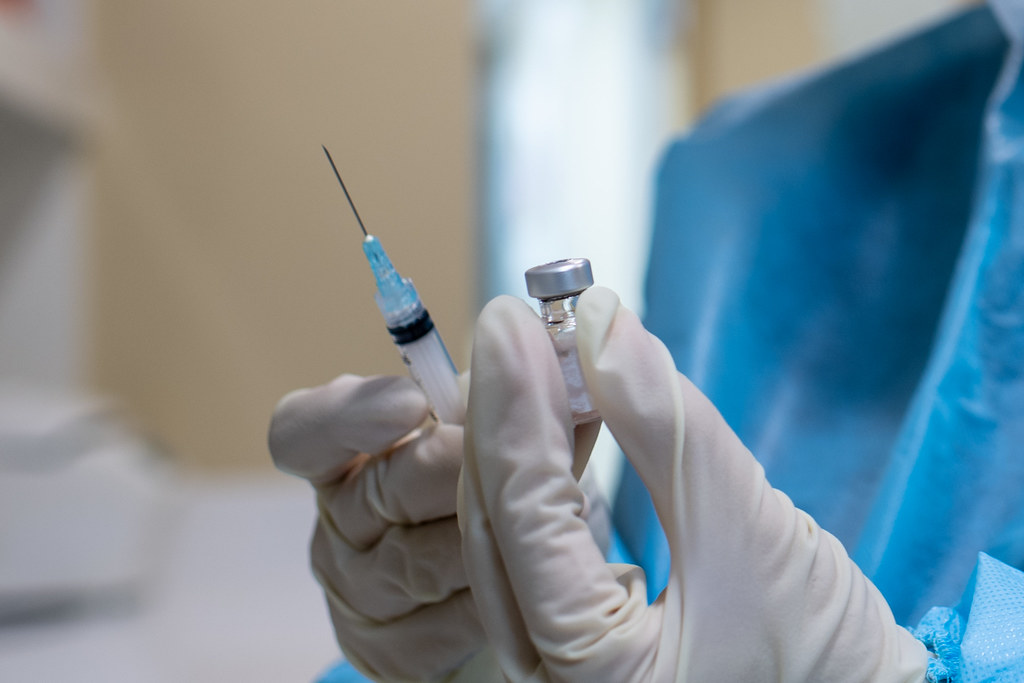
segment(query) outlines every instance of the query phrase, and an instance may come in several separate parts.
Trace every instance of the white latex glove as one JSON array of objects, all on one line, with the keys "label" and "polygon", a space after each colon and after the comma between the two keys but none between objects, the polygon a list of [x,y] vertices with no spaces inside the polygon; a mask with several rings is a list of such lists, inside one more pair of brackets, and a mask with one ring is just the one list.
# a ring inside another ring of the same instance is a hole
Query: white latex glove
[{"label": "white latex glove", "polygon": [[[337,638],[346,657],[364,674],[376,680],[397,681],[458,680],[501,680],[484,649],[486,643],[464,573],[455,511],[457,481],[462,458],[462,426],[425,424],[429,408],[419,388],[408,378],[388,377],[362,378],[345,374],[326,386],[292,392],[279,403],[270,426],[269,446],[277,467],[312,482],[320,512],[311,547],[313,572],[324,589]],[[465,664],[477,654],[471,668]]]},{"label": "white latex glove", "polygon": [[672,565],[668,587],[653,605],[647,606],[644,575],[638,567],[606,564],[579,515],[586,505],[573,476],[574,440],[565,391],[551,344],[536,315],[521,301],[503,296],[490,303],[479,318],[474,347],[459,514],[466,568],[481,618],[507,678],[513,681],[643,682],[923,682],[927,658],[924,647],[896,623],[884,599],[848,557],[842,545],[765,481],[763,470],[700,391],[676,371],[668,351],[609,290],[595,287],[582,294],[577,309],[579,355],[586,382],[596,407],[649,490],[669,542]]}]

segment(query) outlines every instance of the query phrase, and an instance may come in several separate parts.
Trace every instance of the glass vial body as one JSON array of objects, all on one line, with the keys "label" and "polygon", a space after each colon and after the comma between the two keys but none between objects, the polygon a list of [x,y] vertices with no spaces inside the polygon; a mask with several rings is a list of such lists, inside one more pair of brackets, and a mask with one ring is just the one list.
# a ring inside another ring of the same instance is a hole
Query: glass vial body
[{"label": "glass vial body", "polygon": [[571,413],[574,424],[579,425],[597,420],[601,416],[594,407],[586,388],[576,346],[576,330],[575,307],[578,295],[567,297],[540,301],[540,315],[554,346],[567,391]]}]

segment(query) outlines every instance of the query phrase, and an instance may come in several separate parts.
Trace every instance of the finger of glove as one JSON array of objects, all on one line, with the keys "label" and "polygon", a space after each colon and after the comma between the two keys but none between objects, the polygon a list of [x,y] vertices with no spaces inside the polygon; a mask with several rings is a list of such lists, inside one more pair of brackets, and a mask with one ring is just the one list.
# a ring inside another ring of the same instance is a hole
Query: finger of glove
[{"label": "finger of glove", "polygon": [[581,366],[592,399],[609,429],[649,490],[662,523],[671,526],[677,514],[676,505],[682,498],[680,471],[685,432],[683,397],[674,363],[667,349],[658,339],[646,331],[635,314],[620,305],[617,295],[607,288],[593,287],[581,295],[577,307],[577,344]]},{"label": "finger of glove", "polygon": [[[464,468],[459,488],[459,520],[463,541],[466,570],[473,577],[471,581],[475,601],[486,631],[499,667],[508,681],[534,681],[547,680],[547,666],[536,649],[520,613],[509,577],[499,551],[481,500],[474,460],[469,458]],[[627,586],[627,592],[640,598],[646,595],[646,584],[643,572],[639,567],[608,566],[618,580]],[[603,676],[609,675],[608,680],[629,681],[626,676],[615,674],[602,666],[598,666],[598,677],[579,670],[565,680],[603,680]]]},{"label": "finger of glove", "polygon": [[[606,564],[582,517],[585,499],[572,473],[574,443],[567,396],[553,347],[539,319],[524,303],[509,297],[498,297],[483,310],[478,323],[473,352],[463,487],[463,527],[474,532],[464,536],[464,557],[474,594],[481,595],[478,585],[513,598],[514,604],[499,600],[480,613],[490,634],[520,620],[544,662],[580,677],[587,667],[596,673],[620,659],[615,668],[637,666],[634,656],[643,657],[643,643],[636,643],[646,615],[645,597],[624,587]],[[507,657],[526,659],[522,652],[506,652]],[[504,642],[493,640],[500,657]]]},{"label": "finger of glove", "polygon": [[[581,366],[593,403],[648,490],[667,538],[671,560],[670,589],[681,587],[684,576],[690,588],[702,581],[750,571],[730,559],[746,555],[757,534],[757,501],[764,499],[758,486],[760,470],[752,458],[738,463],[733,450],[745,450],[714,410],[710,403],[677,372],[671,357],[662,342],[648,332],[635,314],[622,306],[613,291],[593,286],[580,297],[577,306],[577,342]],[[709,587],[689,601],[689,613],[696,613],[695,605],[712,592]],[[669,609],[666,619],[682,619],[678,610]],[[665,604],[679,606],[679,595]]]},{"label": "finger of glove", "polygon": [[377,542],[391,525],[414,525],[455,515],[457,482],[462,461],[463,427],[443,424],[424,429],[419,436],[403,443],[388,455],[371,459],[355,474],[337,482],[318,487],[318,499],[321,515],[329,518],[339,534],[357,549],[367,548]]},{"label": "finger of glove", "polygon": [[495,658],[508,681],[526,681],[541,663],[540,657],[534,648],[528,629],[521,616],[486,510],[476,460],[467,441],[467,454],[459,482],[458,495],[458,518],[462,539],[462,551],[466,572],[484,629],[495,650]]},{"label": "finger of glove", "polygon": [[325,576],[316,575],[323,588],[338,642],[349,661],[364,674],[375,680],[400,681],[417,681],[438,680],[443,676],[454,671],[486,646],[486,638],[480,624],[470,590],[464,590],[439,603],[427,605],[395,620],[381,621],[366,618],[351,608]]},{"label": "finger of glove", "polygon": [[[678,662],[693,680],[753,680],[765,671],[777,672],[779,680],[913,680],[880,676],[879,660],[897,661],[906,649],[879,644],[879,640],[900,641],[884,635],[894,624],[877,616],[888,611],[880,597],[845,555],[841,545],[765,481],[763,470],[706,397],[676,370],[667,349],[606,289],[595,287],[581,295],[577,308],[577,340],[582,370],[594,404],[648,488],[669,541],[673,575],[662,601],[666,608],[662,636],[674,639]],[[665,656],[658,667],[671,664]]]},{"label": "finger of glove", "polygon": [[283,471],[320,484],[340,478],[351,465],[352,460],[360,453],[376,454],[384,451],[423,422],[428,414],[428,403],[419,388],[409,378],[384,376],[365,378],[349,375],[343,375],[326,385],[292,392],[280,401],[273,414],[268,439],[270,450],[276,466]]},{"label": "finger of glove", "polygon": [[461,555],[460,534],[456,518],[452,517],[413,527],[391,527],[376,545],[366,551],[356,551],[337,535],[329,523],[321,518],[311,542],[311,561],[317,575],[325,578],[336,592],[355,613],[375,621],[391,621],[429,604],[442,602],[468,586]]},{"label": "finger of glove", "polygon": [[[592,287],[580,297],[577,308],[577,336],[580,364],[593,401],[613,435],[647,487],[671,545],[686,539],[690,545],[703,549],[750,548],[764,532],[758,530],[771,518],[763,508],[769,488],[760,466],[703,394],[676,370],[670,354],[662,342],[648,332],[634,313],[620,305],[617,295],[602,287]],[[679,556],[673,547],[673,559]]]}]

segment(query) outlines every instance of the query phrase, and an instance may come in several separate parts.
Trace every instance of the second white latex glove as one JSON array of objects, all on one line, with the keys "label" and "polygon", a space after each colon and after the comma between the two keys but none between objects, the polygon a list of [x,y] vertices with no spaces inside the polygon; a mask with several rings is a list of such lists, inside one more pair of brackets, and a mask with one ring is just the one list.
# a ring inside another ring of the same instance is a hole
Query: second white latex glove
[{"label": "second white latex glove", "polygon": [[924,647],[896,623],[884,599],[848,557],[841,544],[765,480],[763,470],[700,391],[676,371],[668,351],[610,291],[596,286],[581,296],[577,310],[579,354],[588,389],[605,422],[649,490],[669,542],[672,565],[668,587],[653,605],[647,606],[644,574],[638,567],[606,564],[581,518],[586,502],[571,472],[580,470],[565,391],[551,343],[536,315],[521,301],[504,296],[489,303],[479,319],[475,340],[459,509],[464,561],[479,615],[508,680],[703,682],[803,681],[904,683],[923,681],[927,658]]},{"label": "second white latex glove", "polygon": [[[342,376],[326,385],[292,392],[279,403],[272,420],[268,444],[277,467],[311,482],[315,489],[319,514],[311,546],[311,565],[325,594],[337,638],[348,659],[367,676],[380,681],[424,681],[453,680],[486,646],[461,563],[459,531],[454,517],[456,486],[462,453],[462,426],[425,424],[429,407],[419,388],[408,378]],[[497,680],[474,672],[459,680],[477,682]]]},{"label": "second white latex glove", "polygon": [[[486,683],[503,680],[485,640],[463,570],[459,532],[455,518],[456,486],[463,453],[462,426],[427,422],[428,405],[420,389],[409,378],[342,376],[326,385],[292,392],[279,403],[270,426],[269,446],[277,467],[313,483],[319,512],[310,552],[313,571],[325,594],[338,641],[351,663],[374,681],[444,681],[448,683]],[[609,523],[607,507],[590,481],[588,494],[594,502],[588,520],[593,536],[607,546]]]}]

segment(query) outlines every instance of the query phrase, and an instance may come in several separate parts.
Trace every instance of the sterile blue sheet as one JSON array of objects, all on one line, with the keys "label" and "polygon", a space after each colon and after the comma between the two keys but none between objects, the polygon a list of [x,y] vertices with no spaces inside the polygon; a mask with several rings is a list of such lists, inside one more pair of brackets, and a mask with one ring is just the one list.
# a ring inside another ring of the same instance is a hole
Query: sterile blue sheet
[{"label": "sterile blue sheet", "polygon": [[[647,326],[668,344],[679,367],[707,394],[765,467],[769,480],[841,539],[866,574],[879,586],[901,623],[914,624],[933,605],[956,605],[982,551],[1011,566],[1024,567],[1024,85],[1020,82],[1024,0],[997,0],[854,60],[732,97],[712,110],[691,132],[668,148],[658,175],[655,222],[647,284]],[[667,551],[645,492],[627,467],[615,505],[615,522],[630,553],[645,565],[656,593],[665,582]],[[1024,608],[1015,613],[1020,634]]]}]

